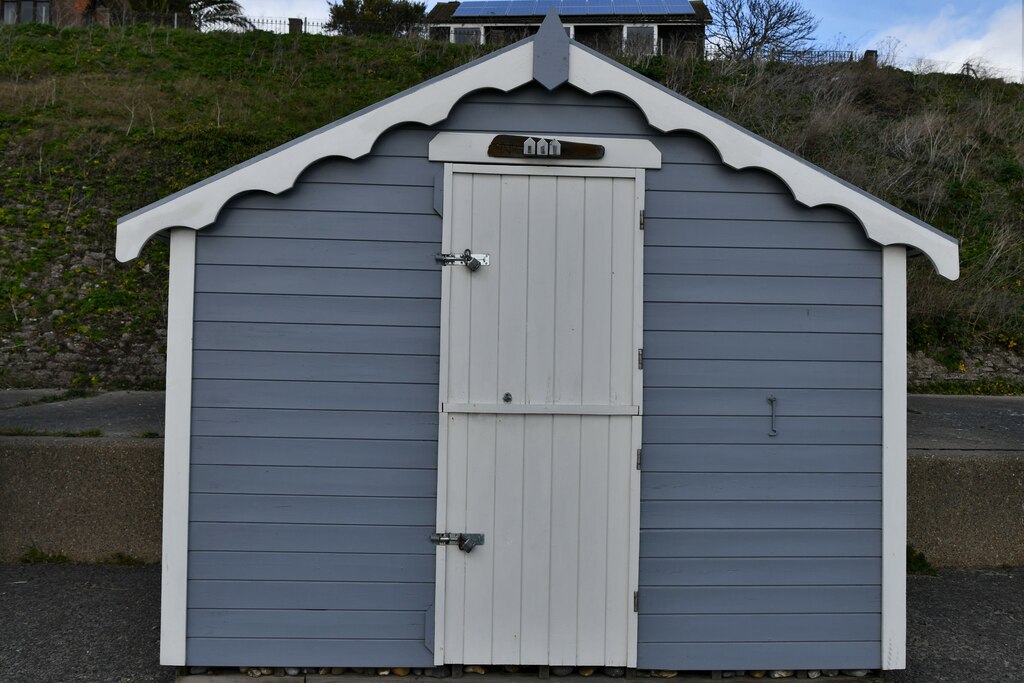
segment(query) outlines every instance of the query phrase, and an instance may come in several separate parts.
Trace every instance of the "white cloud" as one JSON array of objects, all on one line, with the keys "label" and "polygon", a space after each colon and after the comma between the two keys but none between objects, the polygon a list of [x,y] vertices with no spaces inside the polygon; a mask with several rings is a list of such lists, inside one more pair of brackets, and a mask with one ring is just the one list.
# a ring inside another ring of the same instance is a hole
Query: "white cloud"
[{"label": "white cloud", "polygon": [[327,0],[239,0],[246,15],[256,17],[261,16],[283,18],[293,17],[300,18],[307,18],[317,21],[327,21]]},{"label": "white cloud", "polygon": [[871,43],[877,45],[889,36],[899,41],[900,49],[899,60],[906,65],[924,60],[945,71],[958,71],[965,62],[987,66],[995,74],[1014,81],[1024,81],[1024,10],[1019,2],[1009,2],[988,16],[961,12],[949,6],[944,7],[937,18],[925,23],[896,25],[880,32]]}]

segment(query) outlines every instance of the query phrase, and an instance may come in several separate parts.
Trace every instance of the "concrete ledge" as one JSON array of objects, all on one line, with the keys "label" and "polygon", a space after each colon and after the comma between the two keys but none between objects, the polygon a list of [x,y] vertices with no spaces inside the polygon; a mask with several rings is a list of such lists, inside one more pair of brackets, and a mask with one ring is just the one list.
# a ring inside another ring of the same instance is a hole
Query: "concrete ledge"
[{"label": "concrete ledge", "polygon": [[[161,546],[162,473],[163,439],[108,438],[0,437],[0,562],[17,561],[30,545],[49,553],[61,553],[78,562],[105,561],[118,552],[148,562],[159,562]],[[976,567],[1024,564],[1024,453],[1007,451],[911,451],[908,468],[908,539],[937,566]]]},{"label": "concrete ledge", "polygon": [[0,562],[17,561],[30,545],[49,553],[62,553],[75,561],[92,562],[107,560],[117,552],[148,562],[158,562],[160,557],[163,439],[26,437],[0,437],[0,547]]},{"label": "concrete ledge", "polygon": [[951,450],[911,453],[908,465],[908,540],[936,566],[976,567],[1009,565],[1016,566],[1024,565],[1024,452],[964,451]]}]

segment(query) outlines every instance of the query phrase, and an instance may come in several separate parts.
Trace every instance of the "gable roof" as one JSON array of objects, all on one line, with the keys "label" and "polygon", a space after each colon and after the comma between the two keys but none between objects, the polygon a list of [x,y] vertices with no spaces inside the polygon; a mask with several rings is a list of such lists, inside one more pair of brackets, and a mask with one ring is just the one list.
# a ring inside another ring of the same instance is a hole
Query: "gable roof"
[{"label": "gable roof", "polygon": [[725,164],[736,169],[759,168],[780,177],[798,202],[808,206],[836,205],[856,216],[870,239],[882,245],[904,244],[924,252],[942,276],[955,280],[960,272],[957,240],[709,110],[578,43],[569,40],[554,12],[550,12],[537,34],[382,101],[184,189],[118,220],[116,257],[123,262],[134,258],[153,235],[172,227],[202,228],[212,223],[223,206],[235,195],[253,190],[278,194],[292,187],[304,168],[328,155],[356,159],[368,153],[379,136],[392,127],[411,122],[432,125],[446,118],[456,103],[470,93],[488,87],[506,92],[535,80],[550,90],[567,83],[589,94],[608,92],[630,99],[645,115],[650,126],[664,132],[683,130],[703,136],[716,148]]}]

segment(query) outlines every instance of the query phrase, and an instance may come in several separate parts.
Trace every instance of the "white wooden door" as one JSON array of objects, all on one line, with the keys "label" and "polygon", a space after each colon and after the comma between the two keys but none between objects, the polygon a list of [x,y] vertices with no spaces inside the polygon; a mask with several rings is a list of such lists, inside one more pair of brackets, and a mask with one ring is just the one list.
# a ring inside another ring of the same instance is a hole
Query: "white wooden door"
[{"label": "white wooden door", "polygon": [[637,582],[639,522],[639,479],[635,454],[639,447],[642,381],[637,352],[642,348],[642,241],[639,218],[643,199],[643,171],[628,169],[586,169],[447,165],[443,248],[446,253],[487,253],[491,262],[475,271],[457,264],[443,268],[437,532],[484,534],[484,544],[467,553],[452,545],[438,546],[435,651],[436,663],[635,666],[636,621],[634,598]]}]

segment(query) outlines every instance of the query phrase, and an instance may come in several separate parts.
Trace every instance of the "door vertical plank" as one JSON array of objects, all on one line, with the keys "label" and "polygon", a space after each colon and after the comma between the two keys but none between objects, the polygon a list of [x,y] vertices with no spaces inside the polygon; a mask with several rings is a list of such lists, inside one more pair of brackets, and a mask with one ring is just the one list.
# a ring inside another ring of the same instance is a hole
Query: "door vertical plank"
[{"label": "door vertical plank", "polygon": [[[641,472],[636,466],[636,454],[642,443],[642,417],[638,416],[629,418],[631,424],[630,435],[632,442],[630,451],[632,455],[629,476],[630,491],[628,504],[629,512],[629,549],[627,554],[629,563],[629,577],[628,592],[638,591],[640,528],[640,494]],[[627,612],[627,666],[633,668],[637,667],[637,641],[638,613],[630,607]]]},{"label": "door vertical plank", "polygon": [[554,344],[555,308],[554,304],[555,272],[551,265],[556,246],[556,179],[549,177],[531,177],[529,183],[529,200],[527,260],[522,272],[527,284],[527,306],[526,339],[527,347],[525,399],[527,403],[551,403],[554,398]]},{"label": "door vertical plank", "polygon": [[498,334],[498,365],[497,396],[503,396],[507,391],[512,397],[512,402],[518,404],[525,403],[527,352],[527,298],[528,278],[524,277],[523,267],[528,264],[527,249],[529,206],[529,178],[525,176],[508,175],[502,177],[500,209],[500,233],[498,253],[501,261],[499,271],[500,289],[498,310],[493,313],[497,316]]},{"label": "door vertical plank", "polygon": [[491,663],[493,597],[495,589],[493,583],[495,554],[493,546],[486,541],[494,538],[495,475],[496,431],[497,416],[488,414],[467,415],[469,424],[468,439],[466,506],[467,514],[464,526],[456,530],[485,534],[485,543],[466,554],[453,545],[450,551],[460,554],[466,567],[464,618],[465,622],[464,635],[465,650],[471,660],[462,663]]},{"label": "door vertical plank", "polygon": [[487,253],[493,256],[490,266],[482,267],[474,272],[463,266],[454,266],[459,270],[455,277],[469,278],[471,295],[470,307],[464,311],[452,310],[455,317],[464,312],[469,333],[470,345],[468,358],[469,368],[469,403],[493,403],[499,400],[497,381],[498,320],[501,314],[498,308],[500,275],[502,259],[499,249],[499,219],[501,175],[476,174],[473,181],[472,237],[465,245],[474,252]]},{"label": "door vertical plank", "polygon": [[[446,266],[445,280],[449,283],[449,347],[440,351],[448,356],[448,392],[443,402],[463,403],[469,401],[469,319],[464,313],[470,309],[471,297],[470,282],[460,266]],[[455,251],[460,244],[468,244],[471,238],[473,198],[472,191],[472,175],[454,173],[452,193],[451,250]]]},{"label": "door vertical plank", "polygon": [[[456,531],[465,528],[467,477],[467,457],[469,444],[468,415],[451,414],[447,416],[448,425],[448,471],[449,475],[446,502],[447,528],[441,531]],[[446,580],[444,636],[446,663],[463,662],[464,644],[464,615],[466,570],[463,554],[451,546],[442,546],[441,551],[445,553]]]},{"label": "door vertical plank", "polygon": [[549,586],[551,559],[551,521],[552,499],[553,433],[554,415],[524,416],[525,423],[523,477],[524,485],[522,510],[523,526],[522,554],[521,663],[525,665],[548,664],[549,615]]},{"label": "door vertical plank", "polygon": [[560,415],[554,417],[553,438],[551,529],[550,610],[549,660],[551,665],[576,665],[578,573],[579,553],[580,441],[581,420],[579,416]]},{"label": "door vertical plank", "polygon": [[610,396],[611,336],[614,332],[612,313],[609,305],[612,295],[612,248],[614,219],[613,208],[613,184],[618,180],[610,178],[588,178],[585,182],[585,230],[584,269],[582,293],[583,329],[582,340],[582,402],[586,404],[608,404]]},{"label": "door vertical plank", "polygon": [[546,260],[537,265],[555,270],[554,297],[555,301],[554,374],[555,379],[554,398],[555,403],[580,403],[582,398],[583,282],[583,255],[586,248],[584,231],[585,207],[584,179],[573,177],[558,178],[557,232],[555,252],[543,255]]},{"label": "door vertical plank", "polygon": [[492,619],[493,655],[491,663],[520,664],[522,580],[522,543],[525,531],[523,523],[523,505],[524,427],[526,416],[516,415],[497,416],[497,441],[494,496],[494,537],[486,539],[494,555],[493,584],[494,595]]},{"label": "door vertical plank", "polygon": [[616,418],[605,416],[581,417],[580,454],[579,550],[577,616],[577,663],[605,664],[606,601],[611,597],[607,594],[608,500],[609,453],[608,430],[609,421]]},{"label": "door vertical plank", "polygon": [[634,395],[634,375],[637,346],[634,340],[634,261],[635,225],[637,218],[634,196],[634,181],[630,179],[615,179],[613,194],[613,229],[611,304],[612,317],[610,403],[617,405],[633,405],[639,403],[640,397]]},{"label": "door vertical plank", "polygon": [[608,472],[608,484],[607,497],[609,513],[607,520],[607,550],[606,565],[608,569],[606,586],[604,592],[607,597],[606,608],[605,655],[608,662],[625,663],[627,658],[628,616],[632,611],[632,591],[629,580],[630,554],[630,517],[625,512],[629,510],[631,473],[635,467],[635,457],[632,446],[631,426],[632,418],[624,416],[609,417],[607,441],[609,457],[607,462]]}]

